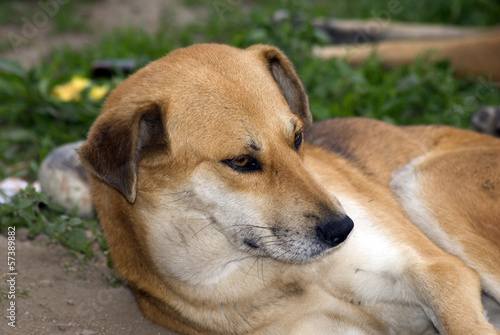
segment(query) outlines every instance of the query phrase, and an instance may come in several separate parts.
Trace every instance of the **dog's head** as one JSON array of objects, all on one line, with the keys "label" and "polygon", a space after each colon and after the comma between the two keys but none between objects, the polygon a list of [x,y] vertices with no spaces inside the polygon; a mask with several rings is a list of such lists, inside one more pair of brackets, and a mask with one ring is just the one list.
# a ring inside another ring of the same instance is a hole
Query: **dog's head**
[{"label": "dog's head", "polygon": [[219,45],[195,45],[172,53],[138,71],[114,90],[105,103],[102,113],[91,129],[87,140],[80,150],[81,159],[93,175],[94,195],[99,216],[117,267],[131,266],[138,254],[145,255],[164,273],[191,279],[195,267],[215,274],[235,261],[250,256],[267,257],[286,262],[301,262],[311,259],[340,244],[346,239],[353,226],[341,207],[312,177],[303,164],[303,132],[312,122],[306,93],[289,60],[277,48],[260,45],[243,50]]}]

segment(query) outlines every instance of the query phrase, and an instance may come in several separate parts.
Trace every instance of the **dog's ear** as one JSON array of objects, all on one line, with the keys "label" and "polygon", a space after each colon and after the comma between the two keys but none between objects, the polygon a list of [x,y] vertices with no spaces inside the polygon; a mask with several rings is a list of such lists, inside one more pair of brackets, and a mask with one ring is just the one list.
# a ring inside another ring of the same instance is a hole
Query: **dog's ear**
[{"label": "dog's ear", "polygon": [[139,106],[125,106],[117,105],[111,110],[106,110],[95,122],[89,132],[87,140],[79,149],[80,159],[89,171],[118,190],[130,203],[134,203],[136,198],[137,190],[138,167],[141,157],[153,151],[158,152],[158,150],[166,152],[167,148],[167,140],[163,121],[162,107],[155,103],[147,103]]},{"label": "dog's ear", "polygon": [[312,123],[312,116],[310,110],[308,98],[307,94],[303,85],[291,62],[278,48],[266,45],[255,45],[247,49],[248,50],[259,53],[281,90],[292,112],[301,118],[304,126],[304,130],[308,128]]}]

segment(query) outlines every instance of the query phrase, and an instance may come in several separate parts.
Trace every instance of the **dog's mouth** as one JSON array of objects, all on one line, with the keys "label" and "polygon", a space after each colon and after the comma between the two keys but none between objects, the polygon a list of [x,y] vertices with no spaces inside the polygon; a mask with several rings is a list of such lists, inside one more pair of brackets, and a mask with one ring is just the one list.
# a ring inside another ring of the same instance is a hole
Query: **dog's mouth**
[{"label": "dog's mouth", "polygon": [[251,256],[266,257],[285,262],[294,263],[299,263],[313,259],[345,242],[354,227],[353,221],[346,215],[341,206],[331,203],[318,201],[314,203],[309,202],[299,207],[283,207],[277,206],[273,209],[266,197],[251,197],[247,193],[229,190],[218,182],[216,178],[209,178],[201,174],[192,176],[193,184],[193,196],[189,203],[190,207],[196,208],[209,224],[205,227],[214,227],[234,247]]},{"label": "dog's mouth", "polygon": [[250,253],[259,256],[266,256],[281,261],[294,263],[298,263],[314,259],[319,257],[327,251],[341,245],[349,236],[354,226],[353,221],[346,215],[339,219],[328,219],[319,224],[308,232],[304,233],[298,230],[280,226],[267,228],[255,226],[249,226],[239,231],[241,248]]}]

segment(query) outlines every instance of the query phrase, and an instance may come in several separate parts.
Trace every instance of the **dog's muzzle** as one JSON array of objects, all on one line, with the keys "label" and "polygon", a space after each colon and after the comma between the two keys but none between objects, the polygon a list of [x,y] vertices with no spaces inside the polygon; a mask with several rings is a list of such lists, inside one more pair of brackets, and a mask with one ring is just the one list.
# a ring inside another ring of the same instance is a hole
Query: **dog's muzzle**
[{"label": "dog's muzzle", "polygon": [[320,225],[316,227],[316,232],[317,236],[320,240],[331,248],[335,247],[345,241],[352,230],[354,226],[353,221],[346,214],[343,218],[339,219],[335,218],[336,219],[329,218],[323,221]]}]

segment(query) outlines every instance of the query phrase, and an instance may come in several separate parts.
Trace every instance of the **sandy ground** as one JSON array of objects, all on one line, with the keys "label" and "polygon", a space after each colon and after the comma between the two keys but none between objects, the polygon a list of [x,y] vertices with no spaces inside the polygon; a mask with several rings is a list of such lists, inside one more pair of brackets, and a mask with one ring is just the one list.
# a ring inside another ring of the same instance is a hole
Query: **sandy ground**
[{"label": "sandy ground", "polygon": [[[7,258],[8,246],[6,237],[0,236],[0,272],[4,277],[2,281],[2,300],[0,304],[1,315],[0,322],[0,334],[45,335],[69,334],[74,335],[113,335],[117,334],[170,335],[174,333],[152,323],[143,317],[130,290],[124,284],[114,288],[109,285],[108,278],[113,278],[113,274],[106,264],[106,256],[99,252],[97,261],[89,261],[85,264],[75,256],[69,254],[64,247],[52,243],[44,236],[40,236],[33,240],[27,240],[20,231],[16,237],[15,263],[15,276],[8,275]],[[11,301],[15,302],[15,328],[9,325],[10,305]],[[13,277],[15,281],[15,289],[5,283]],[[9,299],[9,292],[14,292],[15,299]]]}]

